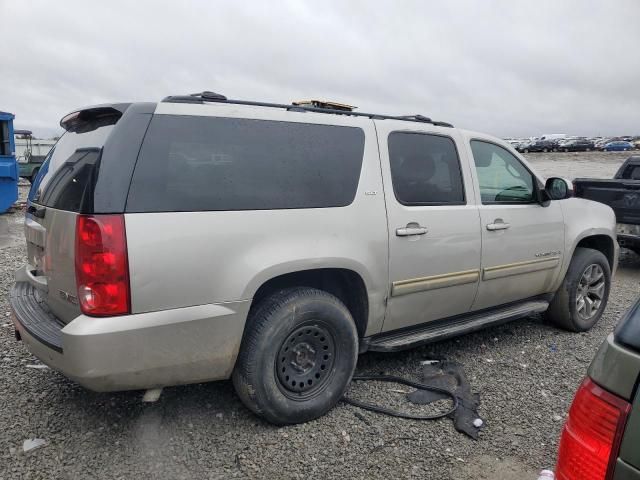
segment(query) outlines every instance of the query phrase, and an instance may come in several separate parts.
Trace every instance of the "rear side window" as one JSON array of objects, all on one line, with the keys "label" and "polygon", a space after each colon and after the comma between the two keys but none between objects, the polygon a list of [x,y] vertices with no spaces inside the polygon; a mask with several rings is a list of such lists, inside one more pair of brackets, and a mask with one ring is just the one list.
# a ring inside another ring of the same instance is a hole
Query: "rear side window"
[{"label": "rear side window", "polygon": [[400,203],[408,206],[454,204],[464,204],[465,202],[460,164],[454,141],[450,138],[445,136],[408,132],[393,132],[389,135],[388,142],[390,163],[393,187],[396,198]]},{"label": "rear side window", "polygon": [[127,204],[127,212],[245,210],[342,207],[351,204],[355,197],[362,165],[364,146],[364,133],[361,128],[232,118],[156,115],[152,120],[141,150],[134,174]]}]

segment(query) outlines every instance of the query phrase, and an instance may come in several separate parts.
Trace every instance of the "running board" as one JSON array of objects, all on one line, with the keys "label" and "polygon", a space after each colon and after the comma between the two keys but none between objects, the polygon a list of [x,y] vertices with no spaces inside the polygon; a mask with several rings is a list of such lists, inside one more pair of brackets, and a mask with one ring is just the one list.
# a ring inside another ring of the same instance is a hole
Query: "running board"
[{"label": "running board", "polygon": [[544,312],[549,307],[549,302],[542,300],[533,300],[488,311],[476,312],[452,318],[431,322],[413,329],[384,333],[370,338],[362,350],[369,351],[390,352],[413,348],[425,344],[476,331],[486,327],[529,316],[536,313]]}]

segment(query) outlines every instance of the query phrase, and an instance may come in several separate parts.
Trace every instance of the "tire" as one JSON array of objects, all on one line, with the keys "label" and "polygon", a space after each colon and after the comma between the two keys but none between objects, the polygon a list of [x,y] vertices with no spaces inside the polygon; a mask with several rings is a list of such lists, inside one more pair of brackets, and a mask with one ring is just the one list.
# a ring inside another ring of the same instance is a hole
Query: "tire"
[{"label": "tire", "polygon": [[349,311],[341,301],[329,293],[312,288],[300,287],[282,290],[265,299],[250,313],[232,378],[235,389],[242,402],[253,412],[270,422],[279,425],[302,423],[322,416],[340,400],[349,384],[356,366],[358,353],[358,336],[354,321]]},{"label": "tire", "polygon": [[548,149],[546,148],[544,148],[543,151],[543,152],[547,153],[545,152],[548,152]]},{"label": "tire", "polygon": [[[601,252],[592,249],[578,247],[575,252],[564,280],[551,303],[545,315],[550,322],[561,328],[570,331],[579,332],[590,330],[600,319],[606,307],[611,284],[611,270],[607,259]],[[589,312],[589,304],[595,304],[596,295],[588,292],[589,301],[585,303],[584,309],[580,311],[578,303],[580,293],[585,291],[584,282],[587,271],[593,267],[597,267],[591,270],[593,280],[597,277],[598,268],[602,275],[602,287],[599,282],[594,282],[589,292],[599,290],[600,299],[596,309]]]},{"label": "tire", "polygon": [[564,151],[565,152],[569,152],[569,149],[565,148]]},{"label": "tire", "polygon": [[37,168],[32,171],[32,173],[30,179],[29,179],[31,184],[33,184],[37,175],[39,171],[39,168]]},{"label": "tire", "polygon": [[529,149],[525,149],[524,148],[523,153],[529,153]]}]

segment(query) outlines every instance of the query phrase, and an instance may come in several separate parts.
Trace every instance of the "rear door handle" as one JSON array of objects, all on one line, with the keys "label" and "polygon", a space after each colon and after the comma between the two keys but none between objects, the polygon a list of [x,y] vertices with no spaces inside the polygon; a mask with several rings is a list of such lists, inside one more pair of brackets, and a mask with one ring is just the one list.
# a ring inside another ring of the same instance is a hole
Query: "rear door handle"
[{"label": "rear door handle", "polygon": [[490,231],[505,230],[511,227],[509,223],[505,223],[502,219],[499,218],[494,220],[494,223],[491,223],[486,225],[486,229]]},{"label": "rear door handle", "polygon": [[425,235],[428,231],[428,228],[422,227],[416,223],[410,223],[405,227],[396,229],[396,235],[399,236]]}]

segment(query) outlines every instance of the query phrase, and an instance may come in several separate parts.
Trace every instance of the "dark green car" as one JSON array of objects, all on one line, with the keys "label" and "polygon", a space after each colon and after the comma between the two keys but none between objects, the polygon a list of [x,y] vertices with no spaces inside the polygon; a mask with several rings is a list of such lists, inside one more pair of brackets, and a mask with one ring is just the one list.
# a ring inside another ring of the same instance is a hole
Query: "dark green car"
[{"label": "dark green car", "polygon": [[640,394],[637,389],[640,378],[640,299],[621,320],[614,333],[608,337],[599,350],[589,369],[587,378],[583,381],[576,394],[560,439],[556,476],[556,480],[640,480]]}]

